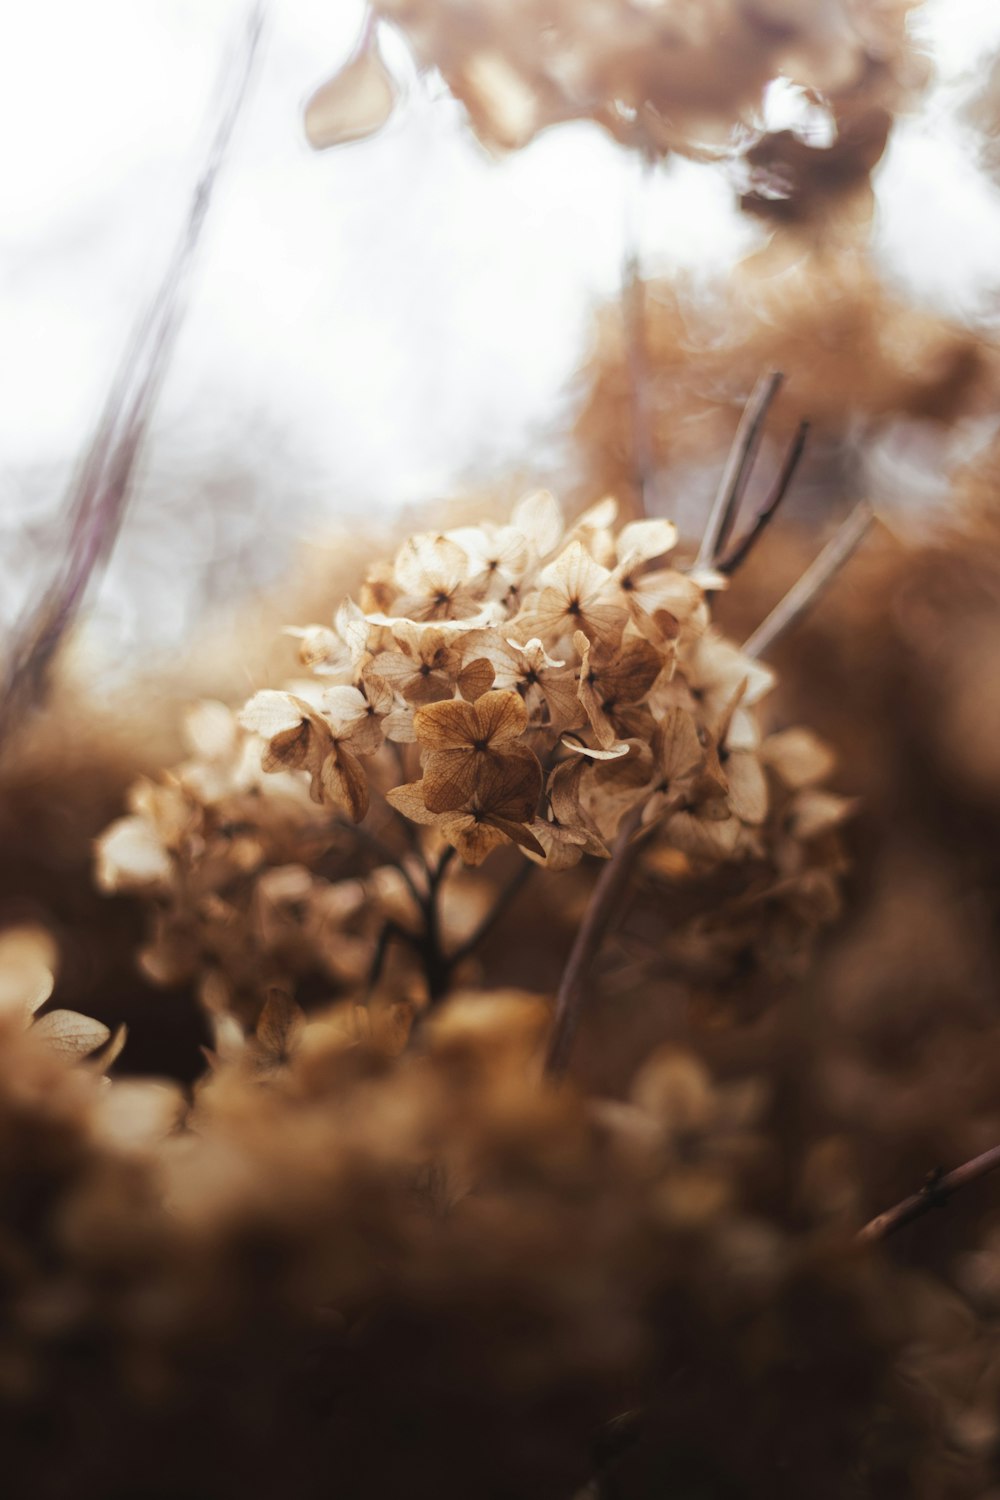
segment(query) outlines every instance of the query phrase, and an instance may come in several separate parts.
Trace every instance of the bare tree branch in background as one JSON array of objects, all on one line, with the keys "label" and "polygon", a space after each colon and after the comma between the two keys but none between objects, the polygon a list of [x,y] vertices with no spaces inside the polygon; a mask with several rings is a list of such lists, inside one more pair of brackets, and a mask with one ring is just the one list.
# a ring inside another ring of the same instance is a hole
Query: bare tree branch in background
[{"label": "bare tree branch in background", "polygon": [[201,238],[213,194],[238,119],[246,99],[263,26],[265,0],[258,0],[224,67],[220,113],[206,160],[192,197],[187,219],[160,286],[127,345],[89,450],[65,505],[66,543],[56,571],[39,601],[14,626],[0,686],[0,748],[8,743],[21,718],[44,699],[52,663],[65,636],[78,614],[89,587],[100,577],[112,554],[126,511],[139,452],[148,432],[155,404],[184,315],[183,289]]}]

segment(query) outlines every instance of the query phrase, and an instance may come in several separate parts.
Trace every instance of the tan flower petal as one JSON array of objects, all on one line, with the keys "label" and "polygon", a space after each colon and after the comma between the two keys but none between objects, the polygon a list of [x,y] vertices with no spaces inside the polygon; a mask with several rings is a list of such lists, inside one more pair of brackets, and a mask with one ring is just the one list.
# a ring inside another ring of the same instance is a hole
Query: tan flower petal
[{"label": "tan flower petal", "polygon": [[90,1017],[69,1010],[56,1010],[42,1017],[33,1026],[32,1035],[37,1037],[53,1050],[68,1058],[76,1059],[85,1057],[109,1039],[111,1033],[106,1025]]},{"label": "tan flower petal", "polygon": [[799,789],[824,781],[834,768],[835,758],[831,749],[808,729],[796,727],[767,736],[761,748],[762,759],[769,765],[789,788]]},{"label": "tan flower petal", "polygon": [[328,800],[340,805],[346,810],[354,822],[360,822],[367,813],[369,802],[367,781],[359,760],[345,744],[339,744],[324,760],[321,773],[322,800]]},{"label": "tan flower petal", "polygon": [[405,784],[386,792],[386,801],[397,811],[412,821],[430,827],[438,821],[438,817],[427,808],[424,799],[423,780]]},{"label": "tan flower petal", "polygon": [[396,89],[374,39],[311,96],[305,108],[304,123],[307,138],[313,149],[320,150],[369,137],[383,127],[391,116],[396,100]]},{"label": "tan flower petal", "polygon": [[54,988],[57,951],[54,941],[42,927],[23,925],[0,932],[0,1011],[22,1014],[26,1025],[29,1016],[49,998]]},{"label": "tan flower petal", "polygon": [[470,800],[478,788],[495,754],[489,750],[478,751],[464,746],[457,748],[433,752],[425,764],[423,781],[426,804],[434,813],[444,813],[461,807]]},{"label": "tan flower petal", "polygon": [[527,714],[522,698],[515,692],[503,692],[491,691],[479,698],[475,705],[477,720],[477,732],[473,740],[484,740],[493,748],[505,747],[522,736],[527,726]]},{"label": "tan flower petal", "polygon": [[415,713],[414,728],[418,741],[424,748],[435,751],[448,750],[471,746],[479,736],[479,721],[476,707],[463,701],[454,700],[422,707]]},{"label": "tan flower petal", "polygon": [[495,669],[491,661],[484,657],[477,657],[466,665],[461,671],[457,679],[459,691],[464,699],[474,702],[492,689],[496,674]]},{"label": "tan flower petal", "polygon": [[744,823],[755,825],[764,822],[768,808],[768,791],[766,777],[756,754],[744,751],[734,751],[722,760],[722,764],[728,787],[728,805],[733,815]]},{"label": "tan flower petal", "polygon": [[545,557],[558,545],[563,533],[563,517],[558,503],[548,490],[539,490],[526,496],[515,506],[511,519],[512,524],[526,536],[533,545],[538,557]]},{"label": "tan flower petal", "polygon": [[96,878],[99,889],[109,893],[136,888],[163,888],[169,885],[173,872],[172,862],[154,827],[144,816],[131,816],[116,820],[101,834],[96,843]]}]

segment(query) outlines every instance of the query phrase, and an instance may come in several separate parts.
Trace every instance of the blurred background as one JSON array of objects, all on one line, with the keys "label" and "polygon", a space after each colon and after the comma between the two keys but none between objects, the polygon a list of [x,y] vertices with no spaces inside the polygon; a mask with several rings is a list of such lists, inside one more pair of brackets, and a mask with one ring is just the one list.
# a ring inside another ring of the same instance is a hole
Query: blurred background
[{"label": "blurred background", "polygon": [[[237,603],[281,574],[303,541],[341,524],[512,476],[564,490],[574,481],[573,421],[585,395],[597,310],[620,293],[623,259],[633,250],[647,276],[683,271],[695,282],[717,280],[768,232],[739,210],[730,169],[678,160],[645,178],[632,156],[590,123],[557,126],[511,157],[493,160],[465,127],[463,110],[432,75],[422,77],[387,27],[383,50],[404,94],[400,109],[377,137],[317,155],[301,129],[305,99],[351,53],[363,16],[356,0],[275,0],[269,7],[252,87],[218,186],[188,292],[186,313],[122,537],[93,605],[92,632],[116,653],[168,651],[188,634],[206,604]],[[212,131],[224,69],[249,14],[246,0],[40,0],[7,9],[0,52],[0,116],[3,132],[0,309],[4,356],[0,370],[0,627],[7,627],[38,588],[60,543],[60,509],[135,321],[156,289],[182,224]],[[981,159],[968,109],[1000,49],[1000,8],[972,0],[930,0],[913,22],[936,64],[936,81],[915,112],[901,119],[875,175],[874,264],[908,301],[985,333],[995,328],[1000,290],[1000,196]],[[942,491],[917,456],[883,483],[886,501],[934,503]],[[769,91],[767,126],[793,122],[802,103],[779,83]]]}]

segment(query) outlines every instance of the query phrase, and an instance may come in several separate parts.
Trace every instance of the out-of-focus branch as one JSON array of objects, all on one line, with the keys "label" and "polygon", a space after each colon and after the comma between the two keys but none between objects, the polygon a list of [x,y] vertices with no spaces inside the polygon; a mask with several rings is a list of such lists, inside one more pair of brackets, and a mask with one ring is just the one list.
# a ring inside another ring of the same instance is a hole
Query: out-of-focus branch
[{"label": "out-of-focus branch", "polygon": [[182,292],[204,227],[214,189],[248,91],[263,24],[264,0],[258,0],[226,65],[219,121],[181,233],[159,288],[137,326],[124,353],[83,466],[67,500],[65,513],[67,538],[59,566],[40,599],[14,628],[0,687],[0,746],[7,742],[23,715],[44,698],[51,664],[90,587],[100,575],[111,556],[128,505],[136,465],[183,316]]},{"label": "out-of-focus branch", "polygon": [[863,541],[875,519],[873,510],[865,500],[857,504],[815,560],[744,644],[742,650],[748,656],[758,658],[771,648],[801,617],[815,603]]},{"label": "out-of-focus branch", "polygon": [[622,821],[611,858],[604,866],[593,891],[588,909],[578,931],[563,973],[556,1001],[553,1025],[545,1066],[549,1076],[560,1076],[565,1072],[581,1016],[586,993],[586,983],[590,968],[597,956],[611,920],[614,915],[632,870],[638,847],[633,837],[640,825],[643,808],[640,804]]},{"label": "out-of-focus branch", "polygon": [[880,1241],[934,1209],[944,1206],[957,1191],[1000,1168],[1000,1144],[946,1173],[932,1175],[919,1192],[910,1196],[876,1216],[858,1232],[857,1238],[864,1242]]}]

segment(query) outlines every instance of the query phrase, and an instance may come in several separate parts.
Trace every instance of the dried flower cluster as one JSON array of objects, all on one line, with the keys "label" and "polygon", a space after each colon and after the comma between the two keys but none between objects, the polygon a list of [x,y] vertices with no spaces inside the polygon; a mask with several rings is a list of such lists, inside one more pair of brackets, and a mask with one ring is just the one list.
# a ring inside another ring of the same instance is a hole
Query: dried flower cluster
[{"label": "dried flower cluster", "polygon": [[[390,22],[405,35],[421,67],[437,69],[465,106],[478,137],[493,150],[519,149],[550,125],[577,118],[596,121],[622,142],[653,154],[733,149],[735,132],[759,121],[765,86],[780,76],[829,99],[838,113],[851,120],[893,108],[925,78],[925,69],[915,56],[905,27],[913,0],[871,6],[860,0],[775,0],[753,5],[737,0],[587,0],[517,0],[481,0],[472,8],[463,0],[372,0],[372,15]],[[394,90],[370,23],[354,58],[316,94],[307,112],[307,131],[317,147],[355,139],[381,126],[393,108]]]},{"label": "dried flower cluster", "polygon": [[438,896],[450,852],[472,869],[505,845],[549,871],[566,871],[586,856],[607,859],[616,839],[639,839],[647,866],[691,881],[724,864],[744,869],[749,911],[774,898],[787,915],[798,903],[835,911],[838,855],[829,838],[850,805],[822,788],[833,758],[808,730],[762,731],[757,709],[774,675],[711,628],[705,585],[723,586],[720,572],[672,566],[676,528],[661,519],[618,524],[615,501],[600,502],[566,531],[555,499],[541,491],[518,503],[509,521],[410,536],[391,561],[371,568],[356,602],[341,604],[332,625],[300,629],[300,653],[312,677],[255,694],[236,719],[220,705],[203,705],[187,721],[194,755],[161,783],[143,782],[131,793],[132,812],[102,835],[97,872],[104,890],[137,890],[153,899],[156,915],[145,971],[164,983],[205,973],[204,999],[214,1015],[232,1010],[252,1016],[271,989],[318,972],[331,993],[351,993],[376,980],[392,932],[438,946],[423,965],[424,999],[438,1000],[450,981],[456,943],[439,925]]}]

